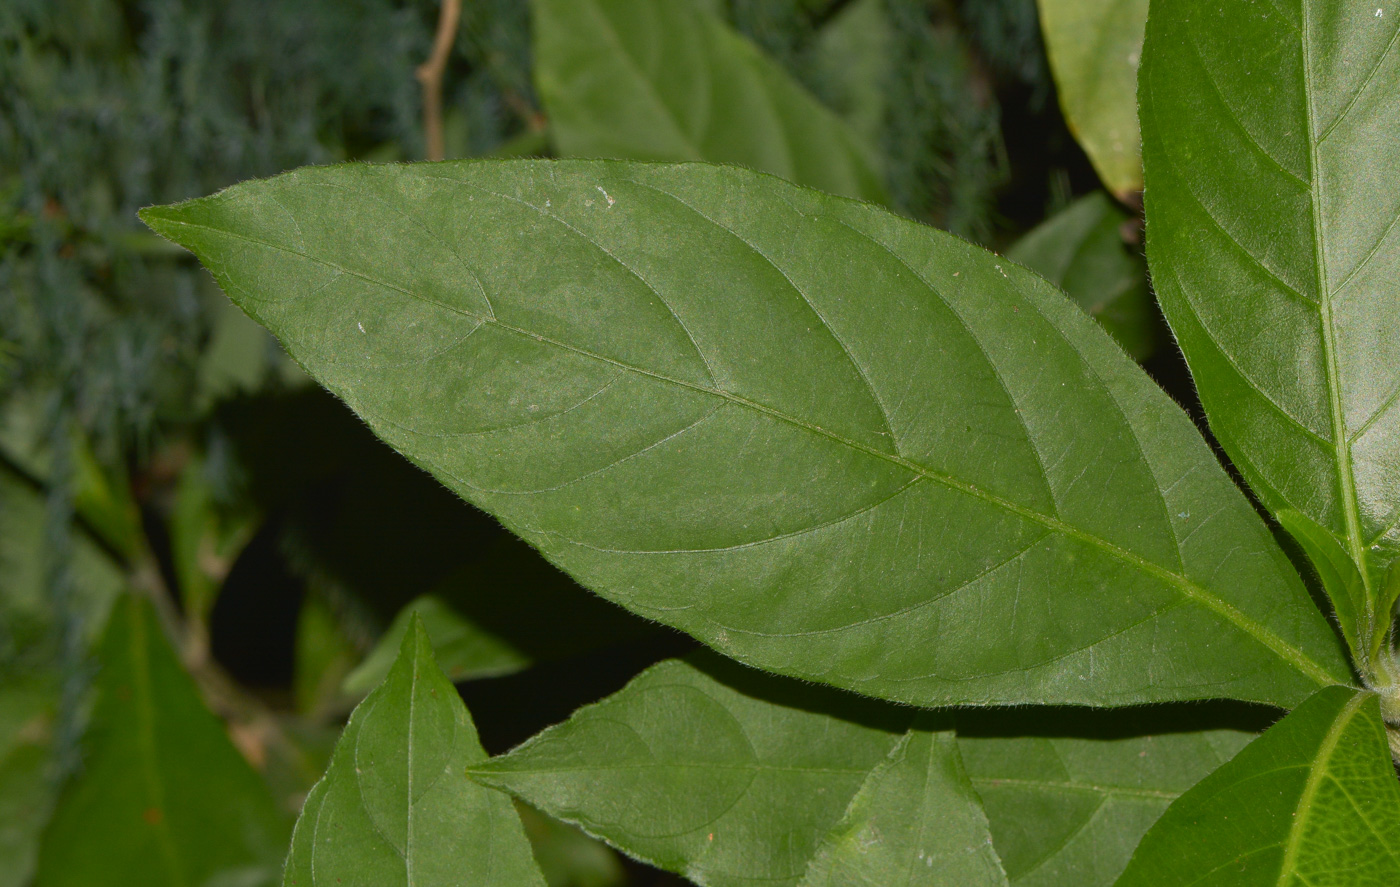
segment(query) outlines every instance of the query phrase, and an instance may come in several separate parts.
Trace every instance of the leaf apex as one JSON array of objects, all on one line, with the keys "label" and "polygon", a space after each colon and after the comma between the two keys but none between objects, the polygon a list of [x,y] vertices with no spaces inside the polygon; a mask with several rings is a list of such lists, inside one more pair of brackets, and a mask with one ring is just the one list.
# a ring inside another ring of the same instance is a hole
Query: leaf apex
[{"label": "leaf apex", "polygon": [[180,209],[186,204],[165,204],[143,207],[137,211],[138,218],[149,228],[158,235],[189,250],[186,240],[177,234],[184,219],[184,214]]},{"label": "leaf apex", "polygon": [[436,658],[433,651],[431,639],[421,615],[415,612],[412,616],[401,646],[400,653],[401,658],[421,659],[425,658],[436,667]]}]

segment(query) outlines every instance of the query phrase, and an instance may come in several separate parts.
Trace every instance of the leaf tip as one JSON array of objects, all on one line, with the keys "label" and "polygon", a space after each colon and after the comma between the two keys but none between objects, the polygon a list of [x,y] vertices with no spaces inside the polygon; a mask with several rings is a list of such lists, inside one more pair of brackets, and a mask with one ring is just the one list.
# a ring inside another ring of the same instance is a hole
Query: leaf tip
[{"label": "leaf tip", "polygon": [[188,248],[185,242],[177,233],[183,220],[178,204],[147,206],[137,211],[137,216],[147,227],[160,236],[175,243],[180,246]]},{"label": "leaf tip", "polygon": [[412,659],[419,659],[425,657],[436,665],[430,636],[420,614],[416,612],[412,614],[408,629],[405,633],[400,652],[400,656]]}]

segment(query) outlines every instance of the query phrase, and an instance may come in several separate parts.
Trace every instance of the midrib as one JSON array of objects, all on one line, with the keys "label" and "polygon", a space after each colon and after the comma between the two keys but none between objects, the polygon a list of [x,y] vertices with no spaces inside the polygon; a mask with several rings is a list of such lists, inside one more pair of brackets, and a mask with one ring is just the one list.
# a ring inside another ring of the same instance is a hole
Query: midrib
[{"label": "midrib", "polygon": [[161,223],[200,229],[286,253],[471,319],[535,341],[546,343],[629,372],[723,399],[741,407],[753,410],[881,460],[895,464],[913,473],[1096,548],[1176,588],[1184,596],[1230,622],[1322,688],[1340,681],[1307,655],[1202,586],[1112,542],[1033,509],[1002,498],[965,481],[842,436],[810,422],[720,388],[712,388],[643,368],[504,322],[493,316],[484,316],[453,305],[443,303],[356,270],[285,247],[214,226],[175,219],[159,219]]},{"label": "midrib", "polygon": [[154,811],[157,818],[153,825],[158,843],[172,875],[178,883],[186,885],[189,881],[170,831],[169,817],[159,765],[159,756],[155,734],[155,708],[150,663],[150,651],[146,618],[133,602],[128,604],[132,628],[130,641],[133,675],[133,696],[140,710],[138,717],[138,733],[142,759],[142,770],[147,784],[149,809]]},{"label": "midrib", "polygon": [[1359,570],[1365,591],[1364,633],[1368,638],[1374,631],[1371,580],[1366,564],[1365,543],[1362,537],[1350,442],[1343,408],[1330,278],[1326,246],[1327,236],[1321,180],[1317,120],[1312,73],[1311,2],[1301,2],[1302,16],[1303,85],[1307,120],[1313,245],[1317,273],[1318,303],[1322,332],[1322,346],[1326,362],[1327,389],[1337,470],[1348,549]]},{"label": "midrib", "polygon": [[1359,708],[1371,694],[1358,692],[1339,714],[1328,731],[1313,760],[1306,783],[1297,804],[1287,838],[1284,858],[1276,884],[1280,887],[1286,887],[1295,875],[1302,844],[1302,840],[1319,786],[1326,776],[1328,765],[1342,735]]}]

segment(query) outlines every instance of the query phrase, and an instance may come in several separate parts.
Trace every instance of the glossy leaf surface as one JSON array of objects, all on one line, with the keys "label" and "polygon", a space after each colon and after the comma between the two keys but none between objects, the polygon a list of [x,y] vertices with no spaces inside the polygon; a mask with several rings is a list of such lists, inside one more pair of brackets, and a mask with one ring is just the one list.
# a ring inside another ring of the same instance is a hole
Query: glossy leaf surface
[{"label": "glossy leaf surface", "polygon": [[532,0],[536,84],[549,116],[553,139],[563,156],[641,160],[700,160],[740,164],[834,193],[877,201],[886,196],[870,154],[843,122],[747,40],[688,0],[659,3],[648,0]]},{"label": "glossy leaf surface", "polygon": [[1127,352],[1140,361],[1151,355],[1155,345],[1154,315],[1147,279],[1146,264],[1139,251],[1134,251],[1123,241],[1122,228],[1132,217],[1102,192],[1095,192],[1076,201],[1031,231],[1006,252],[1007,257],[1021,263],[1063,289],[1080,306],[1103,325]]},{"label": "glossy leaf surface", "polygon": [[509,797],[467,780],[465,769],[486,759],[464,704],[434,661],[428,636],[416,621],[403,640],[400,655],[384,682],[357,707],[335,749],[326,774],[308,796],[294,835],[284,877],[285,887],[433,887],[466,884],[488,887],[525,887],[544,883]]},{"label": "glossy leaf surface", "polygon": [[1335,687],[1320,691],[1177,801],[1145,837],[1118,884],[1122,887],[1174,887],[1180,885],[1247,887],[1264,884],[1273,887],[1380,887],[1400,882],[1400,786],[1391,761],[1376,695]]},{"label": "glossy leaf surface", "polygon": [[83,775],[66,788],[41,843],[35,887],[126,887],[135,883],[157,887],[200,887],[216,874],[240,884],[263,885],[274,883],[287,836],[287,825],[263,782],[231,744],[222,725],[206,707],[156,625],[148,604],[129,594],[116,602],[100,650],[95,706],[84,744]]},{"label": "glossy leaf surface", "polygon": [[1359,567],[1369,601],[1360,632],[1379,644],[1385,616],[1376,602],[1386,569],[1400,551],[1400,222],[1400,163],[1393,148],[1400,133],[1400,7],[1329,0],[1252,4],[1157,0],[1149,24],[1141,86],[1146,171],[1149,257],[1160,302],[1186,354],[1213,429],[1229,455],[1271,511],[1297,510],[1331,533]]},{"label": "glossy leaf surface", "polygon": [[1121,874],[1139,840],[1177,797],[1233,756],[1254,736],[1243,731],[1223,730],[1102,738],[1067,736],[980,736],[970,718],[959,716],[959,743],[964,763],[990,821],[993,838],[1011,884],[1020,887],[1108,887]]},{"label": "glossy leaf surface", "polygon": [[1065,119],[1107,187],[1121,197],[1142,188],[1141,142],[1138,125],[1137,84],[1149,0],[1038,0],[1042,31]]},{"label": "glossy leaf surface", "polygon": [[536,806],[601,837],[630,854],[705,885],[996,884],[1000,875],[975,798],[958,761],[951,733],[917,729],[904,734],[909,713],[822,689],[778,680],[705,654],[655,665],[621,691],[472,771],[473,778],[511,791]]},{"label": "glossy leaf surface", "polygon": [[641,614],[678,627],[732,656],[765,668],[918,704],[1056,701],[1105,705],[1223,695],[1287,705],[1349,675],[1335,638],[1284,556],[1183,413],[1080,311],[1041,278],[964,242],[882,211],[739,169],[698,165],[528,161],[307,169],[143,215],[156,230],[194,250],[235,300],[276,333],[291,354],[362,416],[379,436],[526,539],[584,585]]}]

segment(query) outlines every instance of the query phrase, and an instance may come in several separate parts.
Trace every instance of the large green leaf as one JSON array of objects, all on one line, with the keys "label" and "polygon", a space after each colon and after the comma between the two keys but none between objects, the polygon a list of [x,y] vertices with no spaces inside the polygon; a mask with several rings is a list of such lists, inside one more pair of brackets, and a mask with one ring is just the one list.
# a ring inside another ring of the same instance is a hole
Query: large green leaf
[{"label": "large green leaf", "polygon": [[64,792],[41,844],[35,887],[128,887],[134,883],[156,887],[200,887],[218,875],[226,884],[261,885],[273,883],[287,835],[286,825],[264,783],[232,746],[223,728],[206,707],[156,625],[148,603],[129,594],[115,605],[100,649],[97,697],[84,747],[83,770]]},{"label": "large green leaf", "polygon": [[705,885],[957,884],[1004,884],[975,796],[960,765],[951,733],[919,728],[903,733],[910,716],[904,711],[751,672],[706,653],[653,666],[616,694],[531,739],[511,753],[473,768],[473,778],[515,793],[533,805],[598,835],[626,852]]},{"label": "large green leaf", "polygon": [[1123,239],[1122,228],[1132,217],[1102,192],[1095,192],[1074,202],[1023,237],[1006,254],[1062,288],[1078,304],[1103,325],[1125,350],[1140,361],[1150,356],[1155,346],[1155,322],[1148,285],[1146,264],[1139,251],[1130,249]]},{"label": "large green leaf", "polygon": [[468,781],[465,769],[486,759],[470,718],[455,689],[437,667],[426,632],[417,621],[403,639],[400,655],[384,682],[357,707],[335,749],[326,774],[308,796],[294,835],[283,882],[288,887],[444,887],[465,884],[499,887],[544,886],[520,822],[507,796]]},{"label": "large green leaf", "polygon": [[701,160],[741,164],[835,193],[879,201],[886,195],[869,154],[835,114],[821,105],[781,68],[715,16],[684,0],[532,0],[534,35],[535,77],[557,148],[564,156],[651,160]]},{"label": "large green leaf", "polygon": [[1149,257],[1160,302],[1187,356],[1213,429],[1231,458],[1271,511],[1297,510],[1333,535],[1359,567],[1368,602],[1360,633],[1368,642],[1361,666],[1379,654],[1389,613],[1381,594],[1386,569],[1400,553],[1400,285],[1400,163],[1393,148],[1400,135],[1400,9],[1335,0],[1284,0],[1263,4],[1219,3],[1212,0],[1154,0],[1147,38],[1141,88],[1147,191]]},{"label": "large green leaf", "polygon": [[291,354],[362,416],[378,435],[526,539],[583,584],[637,612],[681,628],[729,655],[767,668],[916,704],[1058,701],[1103,705],[1224,695],[1288,705],[1349,675],[1337,641],[1280,549],[1184,415],[1085,314],[1035,275],[962,241],[872,207],[810,191],[746,170],[695,164],[517,161],[307,169],[142,215],[152,227],[195,251],[236,301],[276,333]]},{"label": "large green leaf", "polygon": [[1267,884],[1271,887],[1391,887],[1400,881],[1400,785],[1391,761],[1376,695],[1335,687],[1317,693],[1226,764],[1176,801],[1145,837],[1118,883],[1122,887],[1173,887],[1177,885],[1248,887]]},{"label": "large green leaf", "polygon": [[1142,164],[1136,93],[1139,66],[1148,11],[1148,0],[1038,0],[1042,31],[1066,121],[1107,187],[1121,197],[1142,188]]},{"label": "large green leaf", "polygon": [[[958,717],[959,743],[965,765],[990,821],[993,838],[1012,885],[1016,887],[1108,887],[1121,874],[1139,840],[1177,797],[1233,756],[1253,735],[1244,731],[1219,729],[1190,732],[1086,738],[1074,736],[979,735],[973,718]],[[1015,732],[1023,731],[1034,718],[1021,716],[1011,722]]]}]

